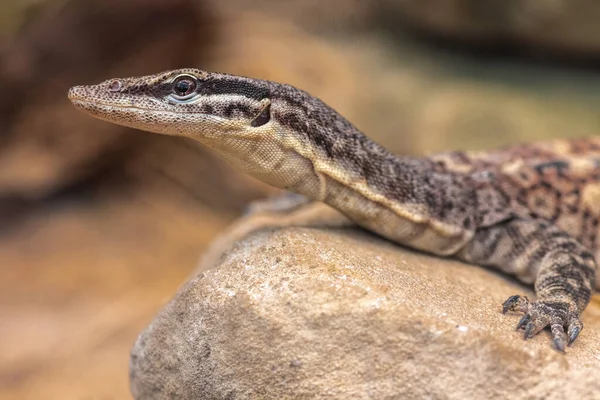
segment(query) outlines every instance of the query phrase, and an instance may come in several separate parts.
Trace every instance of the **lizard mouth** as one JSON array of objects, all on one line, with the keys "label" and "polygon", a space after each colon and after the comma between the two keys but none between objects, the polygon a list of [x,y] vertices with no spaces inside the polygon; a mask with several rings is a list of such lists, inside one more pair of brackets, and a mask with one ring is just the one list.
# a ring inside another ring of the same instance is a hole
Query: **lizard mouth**
[{"label": "lizard mouth", "polygon": [[87,109],[97,107],[109,107],[117,109],[136,108],[140,108],[132,104],[127,104],[112,102],[107,101],[96,98],[93,100],[89,100],[89,90],[84,86],[76,86],[69,89],[68,93],[68,97],[71,102],[77,107],[83,109]]},{"label": "lizard mouth", "polygon": [[89,92],[86,88],[85,86],[74,86],[69,89],[68,94],[68,98],[73,102],[77,101],[78,102],[85,102],[85,94]]},{"label": "lizard mouth", "polygon": [[133,99],[121,98],[114,101],[107,97],[91,96],[89,87],[83,86],[77,86],[70,89],[68,93],[69,99],[75,108],[97,118],[120,125],[140,129],[145,129],[153,132],[170,135],[179,134],[171,132],[181,119],[183,114],[194,120],[194,124],[209,124],[217,126],[225,124],[232,126],[231,121],[225,119],[215,115],[196,112],[192,113],[181,110],[155,110],[151,108],[141,107],[133,102]]},{"label": "lizard mouth", "polygon": [[128,109],[132,110],[149,111],[139,107],[132,105],[119,104],[95,101],[91,101],[71,98],[70,100],[75,107],[81,109],[89,109],[98,108],[118,110],[123,110]]}]

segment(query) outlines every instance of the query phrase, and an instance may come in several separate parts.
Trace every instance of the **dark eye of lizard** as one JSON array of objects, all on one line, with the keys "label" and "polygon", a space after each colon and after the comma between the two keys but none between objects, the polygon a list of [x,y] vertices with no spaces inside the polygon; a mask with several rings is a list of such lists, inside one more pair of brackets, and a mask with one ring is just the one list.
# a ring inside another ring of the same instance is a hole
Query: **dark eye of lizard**
[{"label": "dark eye of lizard", "polygon": [[180,76],[174,81],[173,88],[174,93],[178,96],[183,97],[187,96],[194,92],[197,87],[197,83],[195,78],[190,76]]}]

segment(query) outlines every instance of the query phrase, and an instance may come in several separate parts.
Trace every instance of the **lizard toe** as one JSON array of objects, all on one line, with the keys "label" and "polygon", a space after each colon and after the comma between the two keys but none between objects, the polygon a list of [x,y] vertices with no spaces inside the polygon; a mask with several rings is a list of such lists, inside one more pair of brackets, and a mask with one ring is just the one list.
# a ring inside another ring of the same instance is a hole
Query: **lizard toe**
[{"label": "lizard toe", "polygon": [[509,311],[515,311],[526,312],[529,305],[529,301],[527,297],[518,295],[513,295],[506,300],[503,304],[502,311],[504,315]]},{"label": "lizard toe", "polygon": [[529,324],[531,320],[531,316],[529,314],[525,314],[518,323],[516,327],[516,331],[525,327]]},{"label": "lizard toe", "polygon": [[556,349],[557,350],[561,352],[565,352],[566,334],[563,326],[559,324],[551,324],[551,330],[553,338],[554,345]]},{"label": "lizard toe", "polygon": [[[544,328],[550,324],[550,317],[547,315],[538,313],[532,310],[534,312],[530,312],[525,316],[529,315],[529,322],[525,326],[524,338],[525,340],[534,336],[544,329]],[[533,306],[536,304],[534,303],[531,305]]]},{"label": "lizard toe", "polygon": [[568,327],[567,335],[568,337],[568,346],[570,346],[575,340],[576,339],[583,328],[583,324],[582,323],[576,315],[571,321]]}]

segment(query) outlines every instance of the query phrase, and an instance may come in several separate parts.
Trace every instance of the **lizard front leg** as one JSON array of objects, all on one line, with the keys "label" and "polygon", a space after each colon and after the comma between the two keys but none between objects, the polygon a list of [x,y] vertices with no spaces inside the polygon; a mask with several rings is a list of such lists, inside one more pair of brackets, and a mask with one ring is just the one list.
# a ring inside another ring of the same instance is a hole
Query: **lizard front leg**
[{"label": "lizard front leg", "polygon": [[556,348],[561,351],[575,340],[583,327],[579,317],[590,300],[595,278],[596,263],[591,252],[570,235],[544,220],[512,219],[490,227],[479,229],[470,243],[457,254],[460,259],[473,263],[496,267],[508,273],[516,276],[525,283],[534,283],[537,300],[530,303],[527,297],[516,295],[509,298],[503,305],[503,312],[512,311],[520,311],[525,313],[517,325],[517,329],[524,328],[525,339],[533,336],[546,327],[550,327]]}]

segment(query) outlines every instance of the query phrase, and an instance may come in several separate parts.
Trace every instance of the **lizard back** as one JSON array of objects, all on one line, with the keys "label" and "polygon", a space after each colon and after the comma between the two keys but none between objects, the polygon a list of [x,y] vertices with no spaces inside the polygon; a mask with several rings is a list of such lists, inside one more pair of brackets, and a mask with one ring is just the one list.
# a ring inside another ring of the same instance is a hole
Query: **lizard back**
[{"label": "lizard back", "polygon": [[442,170],[463,174],[479,174],[485,171],[494,177],[489,183],[493,189],[505,197],[511,209],[519,216],[545,219],[556,225],[577,239],[584,245],[596,253],[596,257],[600,257],[600,247],[598,242],[600,214],[600,138],[579,138],[509,146],[489,151],[473,152],[452,152],[436,154],[430,157]]}]

